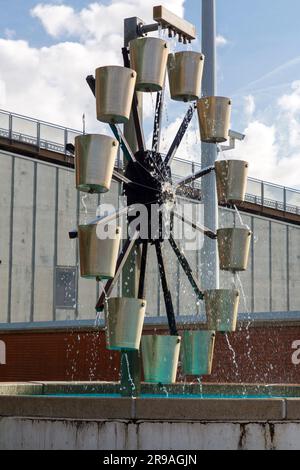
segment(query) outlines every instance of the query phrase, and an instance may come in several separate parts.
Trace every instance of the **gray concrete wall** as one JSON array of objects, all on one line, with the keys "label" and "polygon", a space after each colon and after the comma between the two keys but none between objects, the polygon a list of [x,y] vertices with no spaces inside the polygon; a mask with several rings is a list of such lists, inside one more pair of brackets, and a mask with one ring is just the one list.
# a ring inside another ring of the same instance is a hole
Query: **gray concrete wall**
[{"label": "gray concrete wall", "polygon": [[[56,270],[62,268],[71,268],[75,273],[78,268],[77,240],[69,240],[68,231],[79,223],[94,218],[99,202],[117,204],[119,186],[113,182],[110,192],[100,196],[80,194],[76,192],[74,171],[37,162],[0,152],[1,168],[0,180],[2,191],[0,202],[0,314],[0,323],[61,320],[92,319],[95,315],[94,305],[99,291],[94,280],[82,280],[78,274],[75,284],[77,288],[77,298],[70,307],[64,309],[56,304]],[[240,275],[247,300],[240,302],[240,312],[271,312],[300,311],[300,227],[280,223],[259,217],[242,214],[243,220],[254,232],[248,270]],[[197,304],[194,294],[169,245],[165,242],[163,250],[170,289],[174,294],[174,307],[177,315],[192,315],[204,310],[203,303]],[[148,269],[146,282],[148,303],[147,314],[153,316],[166,316],[162,292],[158,282],[159,278],[155,253],[152,247],[149,253]],[[195,272],[199,273],[201,266],[201,249],[197,252],[186,249],[185,254]],[[236,217],[233,211],[220,208],[220,227],[232,226]],[[229,288],[232,284],[232,276],[221,271],[220,287]],[[201,214],[201,205],[194,204],[194,216]],[[118,295],[117,287],[112,295]]]},{"label": "gray concrete wall", "polygon": [[300,422],[274,422],[264,423],[256,422],[248,423],[226,422],[158,422],[144,421],[134,422],[117,420],[113,421],[91,421],[23,418],[9,417],[0,419],[0,450],[38,449],[99,450],[223,450],[300,450]]}]

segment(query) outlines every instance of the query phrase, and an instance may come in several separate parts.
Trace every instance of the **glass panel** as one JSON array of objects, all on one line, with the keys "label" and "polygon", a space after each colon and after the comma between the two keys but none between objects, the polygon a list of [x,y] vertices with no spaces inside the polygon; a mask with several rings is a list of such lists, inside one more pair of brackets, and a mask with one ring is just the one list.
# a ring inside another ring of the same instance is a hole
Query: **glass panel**
[{"label": "glass panel", "polygon": [[8,137],[9,133],[9,114],[1,112],[0,113],[0,135],[6,137]]},{"label": "glass panel", "polygon": [[75,145],[75,137],[79,136],[80,134],[81,136],[81,133],[68,130],[67,133],[67,143],[71,143],[71,144]]},{"label": "glass panel", "polygon": [[298,192],[290,190],[286,190],[286,203],[287,205],[300,207],[300,192]]},{"label": "glass panel", "polygon": [[65,153],[65,129],[59,128],[44,124],[40,124],[40,147],[48,149],[54,151],[61,152]]},{"label": "glass panel", "polygon": [[173,175],[181,177],[186,176],[193,173],[192,164],[192,162],[183,161],[179,160],[173,160],[171,167]]},{"label": "glass panel", "polygon": [[283,187],[274,186],[267,183],[264,183],[264,199],[266,200],[268,199],[272,201],[276,201],[280,203],[283,203],[284,201],[284,194]]},{"label": "glass panel", "polygon": [[247,194],[253,195],[256,196],[261,197],[261,182],[253,180],[252,180],[248,178],[247,187],[247,191],[246,189]]},{"label": "glass panel", "polygon": [[37,122],[24,118],[13,116],[12,119],[12,135],[14,140],[17,140],[35,145],[36,145],[37,141]]}]

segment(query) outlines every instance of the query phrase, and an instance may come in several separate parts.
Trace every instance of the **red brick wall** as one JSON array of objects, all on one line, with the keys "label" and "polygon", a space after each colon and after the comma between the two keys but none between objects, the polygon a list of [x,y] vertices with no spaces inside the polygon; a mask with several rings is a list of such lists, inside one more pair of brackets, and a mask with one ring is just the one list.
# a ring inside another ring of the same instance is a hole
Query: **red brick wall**
[{"label": "red brick wall", "polygon": [[[49,381],[72,380],[117,380],[119,376],[119,353],[107,351],[105,347],[104,332],[79,332],[29,332],[0,334],[0,339],[6,343],[6,365],[0,365],[0,381]],[[233,360],[233,355],[228,346],[225,336],[221,334],[217,334],[213,367],[213,375],[204,379],[210,382],[300,383],[300,365],[292,363],[292,356],[295,351],[292,346],[295,341],[300,341],[300,326],[251,327],[247,332],[245,328],[229,336],[229,340],[235,352],[236,360],[236,366]],[[183,380],[179,371],[178,379]],[[300,359],[300,353],[296,356]]]}]

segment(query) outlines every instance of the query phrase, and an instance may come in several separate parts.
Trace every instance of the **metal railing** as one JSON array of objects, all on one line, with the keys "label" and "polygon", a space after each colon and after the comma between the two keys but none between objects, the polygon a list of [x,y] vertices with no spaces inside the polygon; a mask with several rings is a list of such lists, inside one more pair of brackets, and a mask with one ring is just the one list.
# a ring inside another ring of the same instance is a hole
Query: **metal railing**
[{"label": "metal railing", "polygon": [[[7,138],[13,141],[26,143],[35,146],[39,149],[45,149],[59,153],[67,154],[66,147],[67,143],[74,143],[74,138],[82,133],[73,129],[67,128],[6,111],[0,109],[0,136]],[[300,215],[300,190],[285,187],[252,178],[248,178],[248,184],[246,197],[246,201],[260,205],[272,208],[289,213]],[[173,174],[178,177],[184,176],[199,170],[201,164],[178,158],[175,158],[172,165]]]}]

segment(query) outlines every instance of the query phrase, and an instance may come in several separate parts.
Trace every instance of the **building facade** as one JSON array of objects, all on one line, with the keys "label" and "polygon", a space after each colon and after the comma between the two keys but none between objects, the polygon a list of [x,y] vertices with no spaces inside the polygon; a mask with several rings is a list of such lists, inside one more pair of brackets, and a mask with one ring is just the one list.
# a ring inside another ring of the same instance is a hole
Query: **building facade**
[{"label": "building facade", "polygon": [[[79,274],[79,259],[76,239],[70,240],[68,234],[71,229],[95,217],[98,206],[104,203],[119,207],[120,186],[113,182],[111,192],[104,195],[79,194],[76,190],[72,156],[66,152],[66,144],[73,142],[78,132],[3,112],[0,115],[0,177],[2,192],[0,203],[0,339],[5,335],[40,330],[46,333],[59,328],[70,334],[70,328],[93,328],[95,317],[95,306],[101,287],[95,281],[82,279]],[[240,304],[240,319],[249,322],[279,322],[284,325],[300,323],[300,192],[249,178],[246,202],[239,207],[239,213],[225,207],[219,207],[219,226],[224,227],[242,223],[247,225],[253,232],[248,270],[235,280],[242,293]],[[176,316],[184,323],[189,321],[191,317],[200,316],[199,321],[205,321],[203,304],[197,300],[169,246],[165,243],[164,254],[167,264],[167,273],[171,291],[174,295]],[[146,325],[158,325],[163,328],[167,322],[154,249],[150,251],[146,282],[147,312]],[[173,172],[177,178],[196,171],[197,164],[178,159],[174,161]],[[201,249],[185,252],[191,266],[200,277],[201,271]],[[231,274],[220,272],[220,286],[226,288],[232,285],[233,280]],[[188,199],[194,214],[201,212],[201,199]],[[115,294],[120,295],[120,284],[115,289]],[[3,380],[9,376],[13,380],[13,372],[3,376]]]}]

